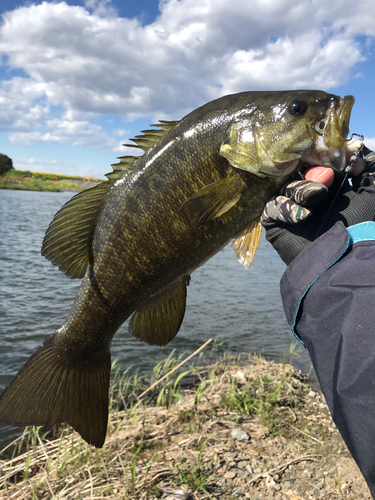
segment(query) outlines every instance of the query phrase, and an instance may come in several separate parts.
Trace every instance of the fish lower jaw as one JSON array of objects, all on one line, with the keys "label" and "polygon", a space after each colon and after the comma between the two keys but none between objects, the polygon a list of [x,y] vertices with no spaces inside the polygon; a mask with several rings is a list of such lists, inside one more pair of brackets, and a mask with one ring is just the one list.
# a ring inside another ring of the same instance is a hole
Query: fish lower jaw
[{"label": "fish lower jaw", "polygon": [[302,157],[300,163],[308,164],[312,167],[317,166],[322,166],[326,167],[331,168],[337,171],[341,171],[345,169],[346,165],[346,154],[345,149],[331,150],[322,148],[313,153]]},{"label": "fish lower jaw", "polygon": [[272,161],[272,165],[266,165],[265,167],[261,167],[258,172],[254,172],[258,177],[278,179],[288,178],[292,174],[295,172],[298,167],[299,163],[299,159],[295,159],[285,162],[280,162]]}]

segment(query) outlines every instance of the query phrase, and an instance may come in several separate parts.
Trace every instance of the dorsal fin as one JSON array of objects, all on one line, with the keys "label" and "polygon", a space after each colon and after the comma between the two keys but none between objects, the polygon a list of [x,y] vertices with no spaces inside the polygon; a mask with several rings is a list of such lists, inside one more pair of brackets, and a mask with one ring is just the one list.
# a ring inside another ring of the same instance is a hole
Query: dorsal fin
[{"label": "dorsal fin", "polygon": [[113,172],[111,172],[104,175],[110,180],[113,181],[117,180],[123,176],[125,172],[129,170],[129,169],[139,157],[140,156],[132,156],[128,155],[130,156],[124,156],[117,158],[121,161],[115,164],[112,164]]},{"label": "dorsal fin", "polygon": [[[103,200],[113,184],[125,174],[140,156],[121,156],[118,163],[112,164],[113,172],[106,174],[108,181],[100,184],[95,187],[82,192],[75,196],[58,211],[46,232],[42,247],[42,254],[70,278],[83,278],[89,261],[89,254],[92,235],[103,206]],[[151,125],[159,128],[157,129],[142,131],[143,135],[137,135],[133,140],[137,144],[128,146],[141,148],[146,153],[172,129],[177,122],[160,120],[159,124]]]},{"label": "dorsal fin", "polygon": [[[153,127],[158,127],[158,129],[145,130],[141,131],[142,135],[137,135],[131,139],[135,144],[126,143],[124,146],[141,149],[146,153],[166,135],[179,121],[171,121],[159,120],[159,124],[152,124]],[[113,172],[106,174],[107,178],[113,180],[119,179],[133,164],[139,157],[137,156],[125,156],[119,157],[120,163],[112,164]]]},{"label": "dorsal fin", "polygon": [[159,131],[154,129],[141,131],[143,135],[137,135],[131,139],[135,144],[124,144],[128,147],[133,147],[141,149],[146,153],[150,149],[176,125],[177,121],[168,121],[160,120],[158,124],[154,124],[150,126],[159,127]]},{"label": "dorsal fin", "polygon": [[91,241],[91,237],[102,209],[104,199],[109,190],[113,185],[113,181],[105,181],[95,187],[82,192],[76,195],[63,206],[57,213],[47,230],[43,241],[41,253],[70,278],[83,278],[89,261],[89,252]]},{"label": "dorsal fin", "polygon": [[168,132],[179,122],[177,121],[171,121],[163,120],[159,120],[159,124],[152,124],[151,126],[157,127],[161,127],[162,130],[166,132]]}]

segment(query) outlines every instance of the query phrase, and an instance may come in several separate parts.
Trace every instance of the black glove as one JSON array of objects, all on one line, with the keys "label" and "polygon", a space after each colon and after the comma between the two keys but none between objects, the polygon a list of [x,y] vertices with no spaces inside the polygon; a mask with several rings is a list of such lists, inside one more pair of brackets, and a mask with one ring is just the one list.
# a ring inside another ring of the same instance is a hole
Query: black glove
[{"label": "black glove", "polygon": [[335,173],[335,179],[329,190],[324,185],[310,181],[292,181],[283,186],[279,195],[269,200],[262,215],[262,224],[266,230],[266,238],[274,247],[284,262],[288,265],[293,261],[295,257],[320,235],[328,230],[338,221],[342,221],[346,227],[367,221],[375,221],[375,153],[364,147],[362,152],[365,163],[365,171],[352,179],[352,187],[347,179],[342,186],[343,174]]}]

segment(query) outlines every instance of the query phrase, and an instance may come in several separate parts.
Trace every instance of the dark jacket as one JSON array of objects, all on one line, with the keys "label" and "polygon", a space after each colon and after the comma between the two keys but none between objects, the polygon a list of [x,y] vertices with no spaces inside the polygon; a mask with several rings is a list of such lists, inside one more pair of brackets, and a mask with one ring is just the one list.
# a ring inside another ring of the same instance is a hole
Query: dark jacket
[{"label": "dark jacket", "polygon": [[334,421],[366,480],[372,495],[375,499],[375,222],[368,222],[345,228],[342,222],[338,222],[328,231],[306,248],[288,267],[281,280],[281,291],[286,317],[296,336],[307,348]]}]

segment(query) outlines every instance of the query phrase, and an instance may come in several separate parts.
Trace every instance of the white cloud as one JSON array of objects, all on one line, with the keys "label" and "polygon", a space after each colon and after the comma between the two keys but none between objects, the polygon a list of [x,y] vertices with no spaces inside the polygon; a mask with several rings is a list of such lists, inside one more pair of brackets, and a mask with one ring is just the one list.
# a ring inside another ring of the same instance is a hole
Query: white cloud
[{"label": "white cloud", "polygon": [[102,16],[114,16],[118,13],[117,12],[116,8],[111,4],[111,0],[86,0],[84,4],[86,8],[92,10],[92,11],[95,15]]},{"label": "white cloud", "polygon": [[[120,141],[117,144],[113,149],[114,152],[117,152],[123,155],[129,154],[129,150],[128,148],[124,146],[124,140]],[[134,150],[134,153],[132,150],[133,155],[141,154],[143,152],[136,150]]]},{"label": "white cloud", "polygon": [[28,77],[17,76],[0,84],[0,129],[13,131],[10,139],[14,142],[65,142],[90,147],[99,143],[104,147],[118,149],[117,139],[111,137],[98,125],[91,122],[104,114],[120,115],[129,120],[152,115],[158,118],[179,118],[195,107],[220,95],[243,90],[281,88],[327,88],[341,85],[356,74],[355,64],[363,60],[366,41],[359,41],[358,36],[365,36],[372,44],[375,33],[375,14],[371,0],[354,3],[350,0],[335,1],[287,0],[165,0],[160,3],[160,16],[151,24],[142,26],[138,20],[119,17],[109,0],[87,0],[84,7],[46,1],[38,5],[32,4],[4,14],[0,32],[0,52],[5,56],[9,68],[22,69]]},{"label": "white cloud", "polygon": [[[351,69],[355,63],[364,59],[361,55],[358,44],[354,43],[348,48],[346,39],[338,37],[330,39],[325,43],[321,31],[316,30],[307,34],[303,34],[293,39],[286,37],[275,42],[266,44],[262,49],[256,49],[236,51],[225,63],[221,77],[222,95],[240,91],[246,88],[246,85],[255,88],[259,87],[263,89],[309,88],[324,89],[337,86],[348,79]],[[343,60],[337,61],[337,55],[346,52]],[[269,76],[273,74],[273,79]]]},{"label": "white cloud", "polygon": [[47,120],[45,125],[47,130],[44,132],[38,130],[27,132],[17,132],[10,134],[9,139],[12,144],[31,144],[35,142],[45,142],[68,143],[73,145],[94,148],[116,148],[116,141],[107,135],[100,126],[84,121],[72,121],[56,119],[51,120]]},{"label": "white cloud", "polygon": [[121,136],[119,137],[127,135],[130,133],[128,130],[122,129],[118,129],[114,130],[114,135]]},{"label": "white cloud", "polygon": [[36,172],[53,172],[66,171],[68,164],[60,160],[54,159],[46,160],[48,159],[37,158],[31,157],[33,158],[21,158],[16,161],[14,165],[18,170],[30,170]]}]

